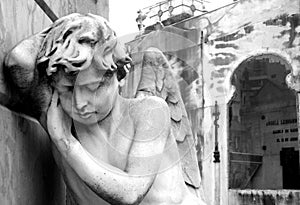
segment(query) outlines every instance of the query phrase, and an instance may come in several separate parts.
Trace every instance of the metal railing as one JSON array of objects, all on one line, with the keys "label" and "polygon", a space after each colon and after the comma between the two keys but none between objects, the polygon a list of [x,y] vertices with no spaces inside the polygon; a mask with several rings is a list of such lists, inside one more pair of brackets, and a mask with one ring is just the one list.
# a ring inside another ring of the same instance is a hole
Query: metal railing
[{"label": "metal railing", "polygon": [[166,0],[157,3],[153,5],[146,7],[142,9],[141,10],[142,13],[147,15],[147,23],[144,24],[147,26],[152,25],[156,23],[158,21],[163,21],[174,16],[183,14],[187,14],[191,16],[198,15],[208,12],[205,7],[205,3],[210,3],[209,1],[203,0]]}]

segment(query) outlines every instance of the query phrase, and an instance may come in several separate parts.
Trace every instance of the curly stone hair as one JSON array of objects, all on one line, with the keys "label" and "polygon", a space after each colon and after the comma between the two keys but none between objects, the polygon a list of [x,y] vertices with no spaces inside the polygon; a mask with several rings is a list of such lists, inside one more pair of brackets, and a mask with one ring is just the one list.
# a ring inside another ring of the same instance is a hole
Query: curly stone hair
[{"label": "curly stone hair", "polygon": [[100,70],[107,70],[116,71],[118,80],[122,79],[127,75],[124,68],[125,64],[130,63],[131,60],[125,52],[124,48],[118,40],[115,33],[111,28],[107,20],[99,16],[91,14],[84,15],[75,13],[64,17],[57,20],[50,28],[44,39],[37,57],[37,67],[43,66],[46,70],[48,76],[57,71],[58,67],[64,69],[66,73],[76,73],[82,70],[89,68],[91,64],[96,64],[96,68]]}]

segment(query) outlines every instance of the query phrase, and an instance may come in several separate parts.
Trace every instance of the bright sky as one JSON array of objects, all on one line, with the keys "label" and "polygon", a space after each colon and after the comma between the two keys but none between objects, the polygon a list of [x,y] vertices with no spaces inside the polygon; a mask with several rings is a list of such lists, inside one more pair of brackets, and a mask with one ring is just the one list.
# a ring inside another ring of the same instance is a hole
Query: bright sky
[{"label": "bright sky", "polygon": [[[110,10],[109,11],[110,15],[109,20],[111,25],[116,32],[118,37],[126,39],[130,39],[129,35],[137,34],[138,30],[137,24],[135,20],[137,17],[137,11],[151,5],[153,5],[156,3],[163,1],[164,0],[110,0],[109,3]],[[233,0],[207,0],[211,2],[206,4],[207,9],[208,8],[217,8],[222,6],[233,2]],[[190,0],[185,0],[186,3],[189,4]]]},{"label": "bright sky", "polygon": [[129,34],[135,33],[138,32],[138,28],[135,19],[136,19],[138,14],[137,13],[138,10],[154,4],[163,0],[109,0],[109,11],[110,15],[109,20],[111,25],[116,32],[119,37]]}]

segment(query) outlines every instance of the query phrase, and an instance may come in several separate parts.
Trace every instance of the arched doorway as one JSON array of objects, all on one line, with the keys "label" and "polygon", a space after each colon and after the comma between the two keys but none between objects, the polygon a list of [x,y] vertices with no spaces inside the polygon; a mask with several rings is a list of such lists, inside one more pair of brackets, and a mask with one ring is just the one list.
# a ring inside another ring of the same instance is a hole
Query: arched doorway
[{"label": "arched doorway", "polygon": [[232,75],[231,84],[235,86],[236,90],[232,98],[228,103],[229,115],[228,129],[229,131],[228,141],[229,159],[229,188],[240,189],[299,189],[299,158],[298,133],[296,103],[296,97],[293,91],[288,88],[285,82],[286,75],[290,73],[291,67],[286,60],[279,56],[274,54],[265,54],[254,56],[242,62]]}]

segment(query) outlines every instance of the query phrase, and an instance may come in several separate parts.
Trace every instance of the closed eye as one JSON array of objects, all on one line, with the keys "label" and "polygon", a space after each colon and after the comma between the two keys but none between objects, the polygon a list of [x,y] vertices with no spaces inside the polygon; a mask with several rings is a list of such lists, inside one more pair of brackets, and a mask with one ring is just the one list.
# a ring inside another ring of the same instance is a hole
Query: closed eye
[{"label": "closed eye", "polygon": [[91,83],[85,85],[87,89],[88,88],[91,91],[95,91],[99,88],[103,86],[108,83],[109,80],[113,77],[114,73],[114,71],[108,70],[103,74],[103,78],[99,81]]},{"label": "closed eye", "polygon": [[94,90],[98,89],[99,85],[101,82],[94,82],[96,83],[91,83],[85,86],[91,91],[96,91]]},{"label": "closed eye", "polygon": [[104,86],[105,85],[105,81],[101,81],[99,82],[93,83],[86,85],[86,88],[92,92],[94,92],[99,89],[99,88]]},{"label": "closed eye", "polygon": [[109,54],[112,49],[112,47],[109,46],[105,47],[105,48],[103,52],[103,55],[105,55]]}]

